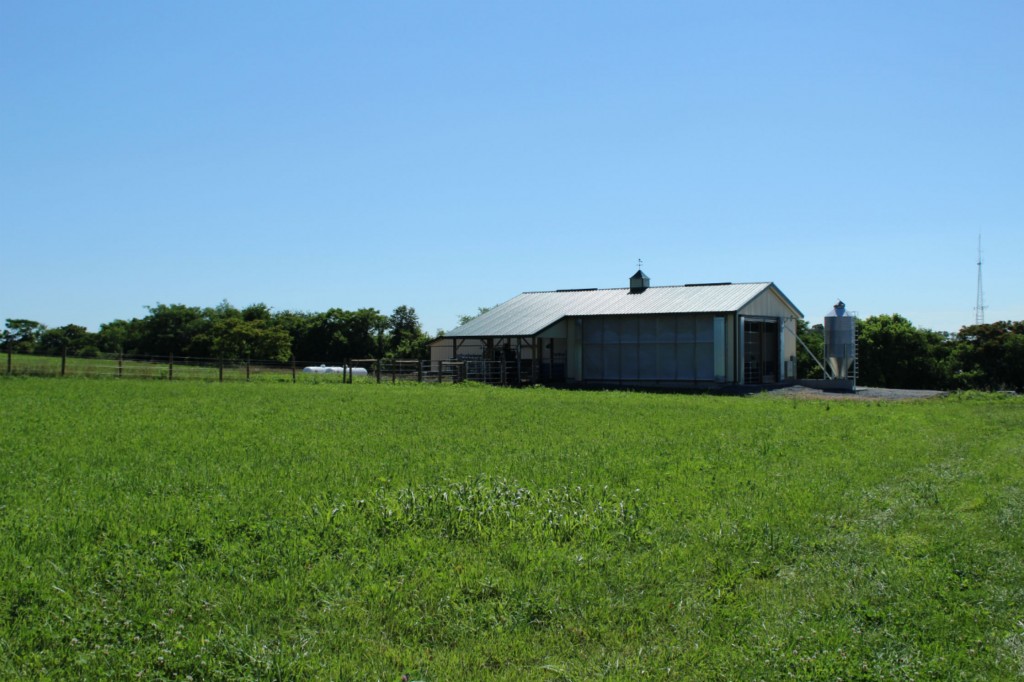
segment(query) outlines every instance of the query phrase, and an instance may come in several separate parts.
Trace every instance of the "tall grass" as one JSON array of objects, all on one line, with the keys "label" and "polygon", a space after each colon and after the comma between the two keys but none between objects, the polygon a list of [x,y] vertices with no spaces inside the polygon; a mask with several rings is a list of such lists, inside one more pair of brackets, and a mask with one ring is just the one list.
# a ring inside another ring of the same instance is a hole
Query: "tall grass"
[{"label": "tall grass", "polygon": [[217,384],[11,378],[0,381],[0,677],[192,679],[426,679],[1010,679],[1024,674],[1024,534],[1024,400],[973,395],[900,404],[501,389],[469,385]]}]

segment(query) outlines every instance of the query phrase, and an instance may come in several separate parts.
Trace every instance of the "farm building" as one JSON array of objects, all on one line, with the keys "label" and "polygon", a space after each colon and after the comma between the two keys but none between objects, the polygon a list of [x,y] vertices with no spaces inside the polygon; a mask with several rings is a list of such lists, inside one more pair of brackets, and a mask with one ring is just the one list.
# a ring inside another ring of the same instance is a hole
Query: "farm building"
[{"label": "farm building", "polygon": [[528,381],[600,386],[681,387],[775,383],[796,377],[796,321],[803,315],[773,283],[727,283],[650,286],[649,278],[639,269],[625,288],[561,290],[523,293],[493,308],[431,343],[431,359],[434,363],[446,361],[496,361],[502,363],[503,382]]}]

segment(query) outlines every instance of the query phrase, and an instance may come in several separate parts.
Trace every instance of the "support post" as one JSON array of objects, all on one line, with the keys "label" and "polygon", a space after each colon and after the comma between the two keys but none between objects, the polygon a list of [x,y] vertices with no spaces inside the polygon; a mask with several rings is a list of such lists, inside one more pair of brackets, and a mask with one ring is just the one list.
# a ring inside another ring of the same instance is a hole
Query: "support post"
[{"label": "support post", "polygon": [[122,378],[123,374],[123,352],[119,353],[117,374],[118,378]]},{"label": "support post", "polygon": [[9,341],[6,347],[7,357],[7,374],[10,375],[12,374],[12,350],[11,345]]},{"label": "support post", "polygon": [[222,357],[219,363],[219,382],[223,384],[224,376],[224,362]]},{"label": "support post", "polygon": [[296,383],[297,379],[296,370],[296,364],[294,356],[292,356],[291,361],[291,370],[293,383]]},{"label": "support post", "polygon": [[168,379],[169,381],[173,380],[173,353],[169,354],[168,369]]},{"label": "support post", "polygon": [[62,348],[61,369],[60,376],[63,377],[65,376],[66,368],[67,353],[67,349],[66,345]]},{"label": "support post", "polygon": [[247,357],[246,364],[246,381],[248,382],[250,379],[250,370],[251,358]]},{"label": "support post", "polygon": [[515,378],[517,384],[522,384],[522,337],[517,338],[517,353],[515,369]]}]

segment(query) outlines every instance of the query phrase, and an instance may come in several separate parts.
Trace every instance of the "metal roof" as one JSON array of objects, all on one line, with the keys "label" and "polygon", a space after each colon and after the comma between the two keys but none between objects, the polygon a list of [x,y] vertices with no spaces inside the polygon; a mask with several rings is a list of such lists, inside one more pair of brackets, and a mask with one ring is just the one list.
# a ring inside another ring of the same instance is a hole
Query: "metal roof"
[{"label": "metal roof", "polygon": [[629,288],[532,292],[523,293],[499,305],[445,334],[445,337],[523,337],[535,335],[565,317],[572,316],[714,313],[737,312],[761,293],[769,289],[773,290],[784,303],[802,317],[801,313],[771,281],[760,283],[695,285],[650,287],[640,293],[631,293]]}]

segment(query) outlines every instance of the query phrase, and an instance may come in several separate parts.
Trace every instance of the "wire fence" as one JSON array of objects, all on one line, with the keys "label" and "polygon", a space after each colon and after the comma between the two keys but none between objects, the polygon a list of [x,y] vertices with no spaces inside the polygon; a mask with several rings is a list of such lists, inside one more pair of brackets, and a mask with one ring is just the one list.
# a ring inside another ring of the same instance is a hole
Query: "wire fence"
[{"label": "wire fence", "polygon": [[470,381],[504,385],[536,382],[531,361],[448,360],[434,361],[413,359],[377,358],[348,359],[341,362],[330,362],[293,360],[286,362],[248,358],[209,358],[173,355],[161,356],[132,356],[116,354],[101,354],[91,357],[16,354],[6,352],[6,374],[10,376],[93,377],[179,381],[183,380],[215,382],[238,381],[282,381],[320,383],[388,382],[455,383]]}]

